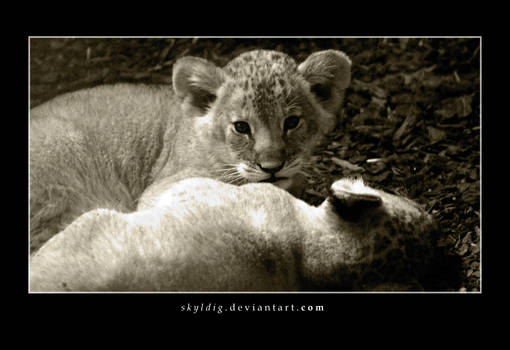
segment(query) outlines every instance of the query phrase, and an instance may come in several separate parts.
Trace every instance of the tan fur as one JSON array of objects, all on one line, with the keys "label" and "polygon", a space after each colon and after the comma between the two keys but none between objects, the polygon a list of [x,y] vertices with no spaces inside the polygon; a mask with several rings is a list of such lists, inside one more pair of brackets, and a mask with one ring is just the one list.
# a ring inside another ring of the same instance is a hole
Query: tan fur
[{"label": "tan fur", "polygon": [[[275,169],[280,165],[284,166],[275,175],[274,184],[291,191],[302,165],[307,162],[312,149],[333,126],[344,92],[350,80],[350,61],[342,52],[330,50],[316,53],[298,66],[293,59],[279,52],[262,50],[245,53],[221,68],[203,59],[185,56],[176,62],[173,72],[173,87],[118,84],[93,88],[63,95],[31,110],[30,117],[30,219],[31,247],[33,251],[83,213],[98,208],[107,208],[122,212],[131,212],[136,209],[142,195],[153,196],[161,182],[170,183],[193,176],[207,177],[234,184],[267,181],[271,175],[263,169]],[[283,131],[285,119],[292,114],[301,118],[299,126],[291,130]],[[239,134],[232,126],[237,120],[251,124],[251,135]],[[326,92],[327,96],[317,95],[315,91]]]},{"label": "tan fur", "polygon": [[332,195],[316,208],[269,184],[251,184],[236,186],[204,178],[192,178],[171,184],[152,198],[135,213],[124,214],[113,210],[97,209],[82,215],[62,232],[52,238],[32,257],[30,267],[30,291],[210,291],[363,290],[385,286],[385,291],[396,284],[408,284],[416,278],[420,267],[425,265],[432,255],[434,224],[431,217],[412,201],[377,190],[349,180],[339,180],[332,187]]}]

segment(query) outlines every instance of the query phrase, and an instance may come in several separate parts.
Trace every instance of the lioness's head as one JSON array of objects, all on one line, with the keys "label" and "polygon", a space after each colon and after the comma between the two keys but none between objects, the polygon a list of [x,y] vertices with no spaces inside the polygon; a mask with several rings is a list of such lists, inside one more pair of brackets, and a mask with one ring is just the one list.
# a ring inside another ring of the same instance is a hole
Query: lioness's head
[{"label": "lioness's head", "polygon": [[173,74],[173,85],[176,95],[180,98],[183,111],[188,116],[200,117],[200,137],[219,165],[223,181],[240,184],[265,181],[272,182],[285,189],[291,184],[290,179],[297,175],[313,148],[323,136],[334,128],[337,114],[341,106],[344,93],[350,82],[350,60],[344,53],[334,50],[315,52],[299,65],[288,55],[275,51],[258,50],[242,54],[221,68],[206,60],[194,57],[183,57],[175,63]]}]

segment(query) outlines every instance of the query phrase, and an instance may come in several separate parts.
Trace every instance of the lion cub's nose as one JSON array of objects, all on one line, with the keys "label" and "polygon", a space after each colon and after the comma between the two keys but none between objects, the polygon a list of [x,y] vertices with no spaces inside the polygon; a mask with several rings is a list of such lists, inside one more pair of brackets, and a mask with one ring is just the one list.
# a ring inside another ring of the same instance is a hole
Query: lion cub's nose
[{"label": "lion cub's nose", "polygon": [[270,174],[273,175],[283,168],[285,163],[285,161],[281,162],[269,162],[257,163],[260,169],[265,172]]}]

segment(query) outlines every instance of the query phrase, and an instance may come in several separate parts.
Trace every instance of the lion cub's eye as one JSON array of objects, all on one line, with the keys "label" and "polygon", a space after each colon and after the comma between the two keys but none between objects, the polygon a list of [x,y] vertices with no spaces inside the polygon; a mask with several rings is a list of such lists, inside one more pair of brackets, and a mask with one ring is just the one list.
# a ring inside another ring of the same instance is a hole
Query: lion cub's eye
[{"label": "lion cub's eye", "polygon": [[299,125],[300,119],[298,116],[290,116],[286,118],[284,122],[284,130],[287,131],[295,128]]},{"label": "lion cub's eye", "polygon": [[248,123],[242,121],[238,121],[233,123],[236,131],[241,134],[249,134],[251,130],[250,131],[250,127]]}]

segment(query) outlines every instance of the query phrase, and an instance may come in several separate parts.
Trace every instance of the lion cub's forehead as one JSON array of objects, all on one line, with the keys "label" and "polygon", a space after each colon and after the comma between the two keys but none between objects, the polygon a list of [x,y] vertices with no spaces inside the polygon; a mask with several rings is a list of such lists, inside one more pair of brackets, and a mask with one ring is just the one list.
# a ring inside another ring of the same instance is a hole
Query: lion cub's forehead
[{"label": "lion cub's forehead", "polygon": [[256,50],[244,53],[235,58],[226,65],[224,69],[230,75],[235,78],[250,77],[254,80],[263,80],[266,78],[276,76],[281,76],[288,73],[293,73],[297,70],[297,66],[294,60],[289,56],[283,53],[277,51],[261,50]]},{"label": "lion cub's forehead", "polygon": [[248,52],[240,55],[225,66],[225,70],[232,79],[230,83],[234,91],[238,92],[243,107],[251,107],[256,110],[261,115],[269,115],[283,105],[287,105],[299,95],[299,85],[296,78],[297,74],[297,64],[292,58],[282,52],[263,50],[257,50]]}]

